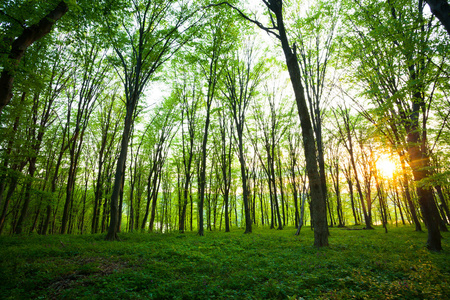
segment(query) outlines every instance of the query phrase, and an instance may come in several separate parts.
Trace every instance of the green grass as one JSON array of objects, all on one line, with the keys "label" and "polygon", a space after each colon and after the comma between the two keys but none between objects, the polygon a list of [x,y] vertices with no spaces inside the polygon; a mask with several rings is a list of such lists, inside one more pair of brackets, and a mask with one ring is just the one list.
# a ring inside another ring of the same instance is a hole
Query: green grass
[{"label": "green grass", "polygon": [[313,234],[309,228],[302,229],[301,237],[294,236],[295,229],[289,227],[281,231],[256,228],[252,234],[244,235],[240,229],[230,233],[218,232],[206,232],[203,238],[193,233],[181,234],[153,234],[137,233],[121,234],[121,242],[106,242],[103,235],[65,236],[0,236],[0,296],[5,299],[252,299],[450,299],[450,233],[443,233],[443,252],[431,253],[425,249],[426,233],[414,232],[412,227],[389,228],[390,232],[386,235],[381,227],[371,231],[330,228],[330,247],[323,249],[313,248]]}]

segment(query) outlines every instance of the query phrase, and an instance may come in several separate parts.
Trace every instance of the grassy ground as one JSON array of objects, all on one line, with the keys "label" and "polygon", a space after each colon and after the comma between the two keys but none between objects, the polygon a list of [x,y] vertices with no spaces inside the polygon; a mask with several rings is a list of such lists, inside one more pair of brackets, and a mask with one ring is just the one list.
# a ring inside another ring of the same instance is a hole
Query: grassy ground
[{"label": "grassy ground", "polygon": [[7,299],[185,299],[441,299],[450,299],[450,233],[443,233],[444,251],[438,254],[428,252],[425,248],[426,233],[415,233],[412,227],[389,228],[390,232],[386,235],[381,227],[371,231],[330,228],[330,247],[318,250],[312,246],[313,235],[309,228],[304,228],[300,237],[293,236],[294,229],[290,228],[280,231],[257,228],[252,235],[244,235],[240,229],[230,233],[218,232],[207,232],[203,238],[193,233],[181,234],[121,234],[122,242],[105,242],[102,235],[68,236],[40,236],[0,237],[0,298]]}]

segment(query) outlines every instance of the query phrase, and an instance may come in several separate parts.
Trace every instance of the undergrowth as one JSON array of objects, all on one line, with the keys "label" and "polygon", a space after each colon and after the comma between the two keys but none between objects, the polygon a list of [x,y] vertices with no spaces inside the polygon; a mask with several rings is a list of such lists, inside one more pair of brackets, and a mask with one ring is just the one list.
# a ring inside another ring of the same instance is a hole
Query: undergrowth
[{"label": "undergrowth", "polygon": [[443,252],[431,254],[425,247],[426,233],[415,232],[412,226],[392,227],[387,234],[379,227],[375,230],[349,230],[330,228],[330,246],[322,249],[313,248],[313,233],[308,227],[302,230],[300,237],[294,236],[295,228],[281,230],[255,229],[253,233],[244,235],[242,229],[229,232],[206,232],[203,238],[194,233],[176,234],[125,233],[120,235],[121,242],[104,242],[104,235],[61,236],[0,236],[0,296],[7,299],[242,299],[450,299],[450,233],[443,232]]}]

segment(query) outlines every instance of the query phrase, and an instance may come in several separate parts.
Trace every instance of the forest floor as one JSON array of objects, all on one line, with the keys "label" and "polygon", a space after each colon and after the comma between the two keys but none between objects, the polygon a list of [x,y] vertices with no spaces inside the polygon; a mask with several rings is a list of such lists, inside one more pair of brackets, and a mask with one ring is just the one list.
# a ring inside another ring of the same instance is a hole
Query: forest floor
[{"label": "forest floor", "polygon": [[7,299],[249,299],[450,299],[450,233],[443,232],[443,252],[431,254],[425,247],[426,233],[415,232],[412,226],[390,227],[387,235],[380,226],[373,230],[346,230],[330,227],[330,246],[322,249],[313,248],[313,234],[309,227],[303,228],[300,237],[294,236],[295,229],[291,227],[283,230],[255,229],[253,233],[244,235],[242,230],[235,229],[231,233],[206,231],[203,238],[194,233],[178,234],[125,233],[120,235],[121,242],[104,242],[104,235],[0,236],[0,298]]}]

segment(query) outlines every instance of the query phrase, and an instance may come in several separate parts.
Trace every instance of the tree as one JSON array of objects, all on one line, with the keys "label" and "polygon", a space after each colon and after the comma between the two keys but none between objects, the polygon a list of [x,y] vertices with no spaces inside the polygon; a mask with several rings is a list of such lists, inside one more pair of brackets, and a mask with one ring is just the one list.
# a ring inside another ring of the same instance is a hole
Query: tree
[{"label": "tree", "polygon": [[245,215],[245,233],[252,233],[252,224],[249,201],[248,199],[249,193],[247,181],[246,164],[244,153],[244,144],[243,135],[245,127],[246,113],[250,102],[255,95],[257,86],[261,79],[263,72],[263,66],[261,62],[254,63],[255,58],[252,45],[248,45],[243,54],[237,53],[233,56],[229,58],[229,68],[224,80],[225,89],[223,93],[226,99],[226,105],[233,118],[235,131],[235,140],[237,140],[237,149],[241,172],[242,188],[242,193]]},{"label": "tree", "polygon": [[312,215],[312,220],[315,234],[314,243],[316,247],[328,246],[328,233],[326,211],[326,203],[323,191],[321,185],[320,176],[318,171],[316,150],[314,134],[308,109],[305,97],[304,88],[301,79],[301,74],[297,58],[296,47],[291,48],[284,23],[283,16],[283,4],[282,0],[262,0],[268,11],[271,21],[270,28],[255,20],[251,19],[240,10],[234,6],[226,2],[222,3],[229,6],[238,12],[245,19],[255,24],[260,28],[275,37],[281,42],[281,46],[283,51],[294,92],[302,130],[303,143],[306,162],[306,167],[311,191]]},{"label": "tree", "polygon": [[[280,160],[277,151],[278,147],[284,134],[288,128],[287,117],[292,114],[286,110],[293,108],[283,101],[282,87],[278,87],[274,86],[272,90],[266,87],[266,95],[267,102],[261,103],[255,103],[254,108],[254,114],[256,121],[256,131],[250,135],[256,137],[261,134],[262,145],[265,151],[265,160],[255,144],[259,141],[250,137],[254,145],[255,151],[258,156],[261,165],[268,179],[271,204],[272,209],[271,228],[274,228],[274,211],[276,214],[279,231],[283,228],[284,224],[281,220],[278,198],[276,172],[276,162]],[[281,172],[280,165],[277,170]],[[281,99],[276,99],[277,95]],[[284,210],[282,200],[282,209]],[[282,178],[279,179],[282,183]]]},{"label": "tree", "polygon": [[[157,71],[177,51],[186,43],[190,36],[190,30],[195,22],[187,23],[194,14],[191,9],[190,2],[175,2],[167,0],[147,1],[133,0],[130,7],[123,6],[124,11],[128,12],[133,17],[120,20],[120,16],[115,15],[113,20],[109,20],[107,25],[113,48],[117,56],[117,68],[121,67],[122,71],[119,75],[124,87],[126,103],[126,112],[121,144],[121,148],[114,179],[113,192],[111,198],[111,217],[108,232],[106,236],[106,240],[117,240],[119,213],[118,202],[124,167],[127,155],[128,144],[132,126],[136,117],[138,104],[144,89]],[[105,14],[109,13],[105,8]]]},{"label": "tree", "polygon": [[322,191],[326,202],[329,207],[329,201],[327,193],[327,180],[324,155],[323,128],[324,116],[324,108],[330,104],[325,94],[325,84],[329,71],[332,60],[336,54],[336,43],[334,40],[338,25],[340,13],[340,2],[334,3],[319,1],[316,5],[309,7],[306,13],[306,17],[300,18],[300,12],[301,8],[295,9],[295,5],[292,10],[294,15],[290,18],[295,20],[295,29],[291,30],[296,33],[297,37],[295,39],[299,57],[299,63],[301,74],[301,79],[304,86],[309,107],[310,116],[315,136],[315,140],[317,149],[317,155]]},{"label": "tree", "polygon": [[[224,66],[223,57],[233,46],[232,42],[236,37],[236,32],[232,23],[233,19],[227,16],[225,12],[221,11],[212,16],[205,27],[205,29],[211,32],[205,34],[206,40],[201,41],[196,54],[202,74],[206,80],[206,117],[203,134],[201,149],[199,180],[199,226],[198,235],[204,236],[204,224],[203,212],[205,195],[207,150],[208,132],[210,124],[211,114],[211,106],[216,95],[216,88]],[[221,9],[214,6],[212,9]]]},{"label": "tree", "polygon": [[[48,54],[48,58],[46,62],[41,61],[41,63],[34,65],[36,69],[32,68],[27,69],[29,73],[24,77],[31,83],[33,76],[40,76],[42,81],[28,91],[33,94],[31,105],[28,118],[29,123],[25,122],[24,124],[27,128],[28,146],[28,152],[24,153],[28,164],[28,177],[26,186],[25,197],[20,214],[15,227],[15,233],[20,234],[23,230],[23,225],[28,214],[28,210],[32,199],[31,193],[39,155],[44,138],[49,126],[57,119],[53,106],[58,102],[60,94],[67,88],[68,76],[68,65],[64,60],[68,57],[64,57],[64,47],[56,46],[43,51],[38,49],[33,49],[34,51],[29,53],[28,59],[24,59],[25,66],[35,63],[32,56],[38,52],[43,52]],[[13,181],[10,188],[15,188],[15,184]],[[58,54],[51,54],[54,50]],[[21,112],[27,114],[27,110]]]},{"label": "tree", "polygon": [[268,9],[271,16],[272,27],[277,33],[265,27],[262,28],[276,36],[279,40],[284,53],[295,96],[298,111],[302,130],[303,144],[306,161],[306,169],[309,181],[311,196],[311,205],[312,221],[314,229],[314,246],[319,247],[328,246],[328,234],[325,197],[323,192],[317,165],[317,158],[314,134],[308,109],[306,102],[304,88],[301,81],[302,78],[297,58],[296,47],[291,48],[285,27],[283,17],[283,5],[281,0],[262,0]]},{"label": "tree", "polygon": [[[3,65],[3,69],[0,75],[0,115],[13,96],[12,92],[15,75],[18,66],[26,51],[29,46],[49,33],[56,22],[68,11],[69,7],[65,1],[60,1],[56,6],[56,7],[34,24],[27,26],[26,22],[17,19],[6,11],[1,11],[1,16],[5,19],[7,23],[13,23],[11,27],[12,34],[6,35],[2,38],[4,43],[6,42],[6,52],[8,53],[8,57]],[[17,26],[22,29],[20,34],[14,38],[14,34]]]},{"label": "tree", "polygon": [[66,233],[68,221],[73,199],[73,193],[75,186],[78,162],[81,153],[83,141],[90,117],[105,86],[105,79],[110,66],[104,59],[105,55],[94,41],[93,43],[87,43],[82,46],[80,44],[81,52],[81,56],[78,61],[83,67],[79,72],[73,72],[73,88],[67,93],[68,99],[67,124],[73,123],[73,131],[68,133],[68,146],[70,162],[69,165],[69,175],[67,180],[66,195],[61,226],[61,234]]},{"label": "tree", "polygon": [[330,175],[332,180],[332,184],[335,192],[336,202],[336,208],[338,219],[338,227],[345,227],[345,222],[343,210],[341,197],[340,178],[341,165],[340,160],[340,155],[342,155],[339,150],[339,143],[335,143],[330,146],[330,164],[329,162]]},{"label": "tree", "polygon": [[120,129],[120,125],[123,121],[124,114],[122,107],[119,107],[119,91],[117,87],[113,87],[113,88],[109,95],[99,102],[98,111],[94,112],[93,121],[90,125],[98,130],[93,130],[94,137],[97,141],[96,145],[97,161],[97,172],[94,190],[94,204],[92,216],[91,229],[91,233],[98,233],[100,223],[101,207],[107,185],[107,170],[111,160],[115,158],[115,147],[117,140],[118,133]]},{"label": "tree", "polygon": [[[338,130],[339,137],[350,156],[350,162],[356,183],[357,191],[359,196],[364,218],[365,224],[365,229],[373,229],[372,225],[372,221],[368,212],[366,205],[366,200],[363,195],[361,183],[359,178],[356,164],[354,144],[353,140],[353,136],[356,124],[358,122],[358,118],[351,118],[350,111],[346,106],[342,107],[338,107],[333,113],[336,121],[336,125]],[[339,120],[339,116],[342,120],[342,126]]]},{"label": "tree", "polygon": [[221,186],[222,194],[223,194],[225,225],[225,232],[230,232],[230,215],[229,211],[230,207],[230,190],[232,182],[232,160],[233,162],[232,154],[233,144],[232,139],[234,135],[234,129],[233,122],[229,121],[228,115],[223,108],[218,111],[220,139],[220,155],[219,164],[222,174],[222,179],[223,183]]},{"label": "tree", "polygon": [[[389,120],[382,129],[391,132],[385,134],[396,149],[404,150],[413,174],[418,198],[425,223],[428,229],[428,249],[439,252],[442,248],[439,228],[440,216],[433,197],[432,186],[426,182],[432,178],[428,131],[428,119],[432,103],[440,87],[444,87],[439,78],[448,57],[448,52],[442,44],[438,34],[439,28],[424,16],[422,1],[415,5],[401,1],[394,3],[372,3],[369,9],[361,7],[361,13],[356,16],[350,13],[347,26],[351,29],[347,39],[352,48],[348,53],[352,58],[358,79],[365,83],[365,95],[376,108],[370,112],[378,124],[382,124],[381,120]],[[372,18],[374,14],[379,16],[376,21]]]},{"label": "tree", "polygon": [[298,204],[298,200],[299,196],[303,199],[301,192],[298,187],[299,186],[299,180],[298,178],[300,174],[299,169],[299,150],[301,141],[296,129],[297,122],[293,122],[287,131],[288,150],[289,168],[290,180],[290,184],[292,191],[295,210],[295,227],[298,228],[303,225],[299,223],[300,219],[300,212]]},{"label": "tree", "polygon": [[181,87],[176,87],[175,92],[181,103],[181,110],[182,150],[182,161],[184,176],[184,181],[182,191],[183,191],[179,215],[179,224],[178,229],[180,233],[184,233],[185,229],[187,206],[189,198],[189,190],[193,173],[194,147],[198,130],[198,108],[200,99],[197,93],[197,88],[195,82],[188,88],[186,81]]},{"label": "tree", "polygon": [[151,212],[149,224],[149,231],[153,231],[156,217],[156,213],[158,193],[163,174],[162,170],[169,153],[169,148],[176,131],[175,129],[177,124],[176,119],[178,116],[173,112],[177,107],[173,100],[169,98],[163,103],[159,109],[156,109],[154,120],[148,126],[153,128],[148,133],[150,136],[144,145],[144,147],[149,148],[151,157],[151,168],[149,177],[147,190],[148,194],[146,208],[142,223],[141,230],[145,227],[149,213],[149,207],[151,202]]}]

